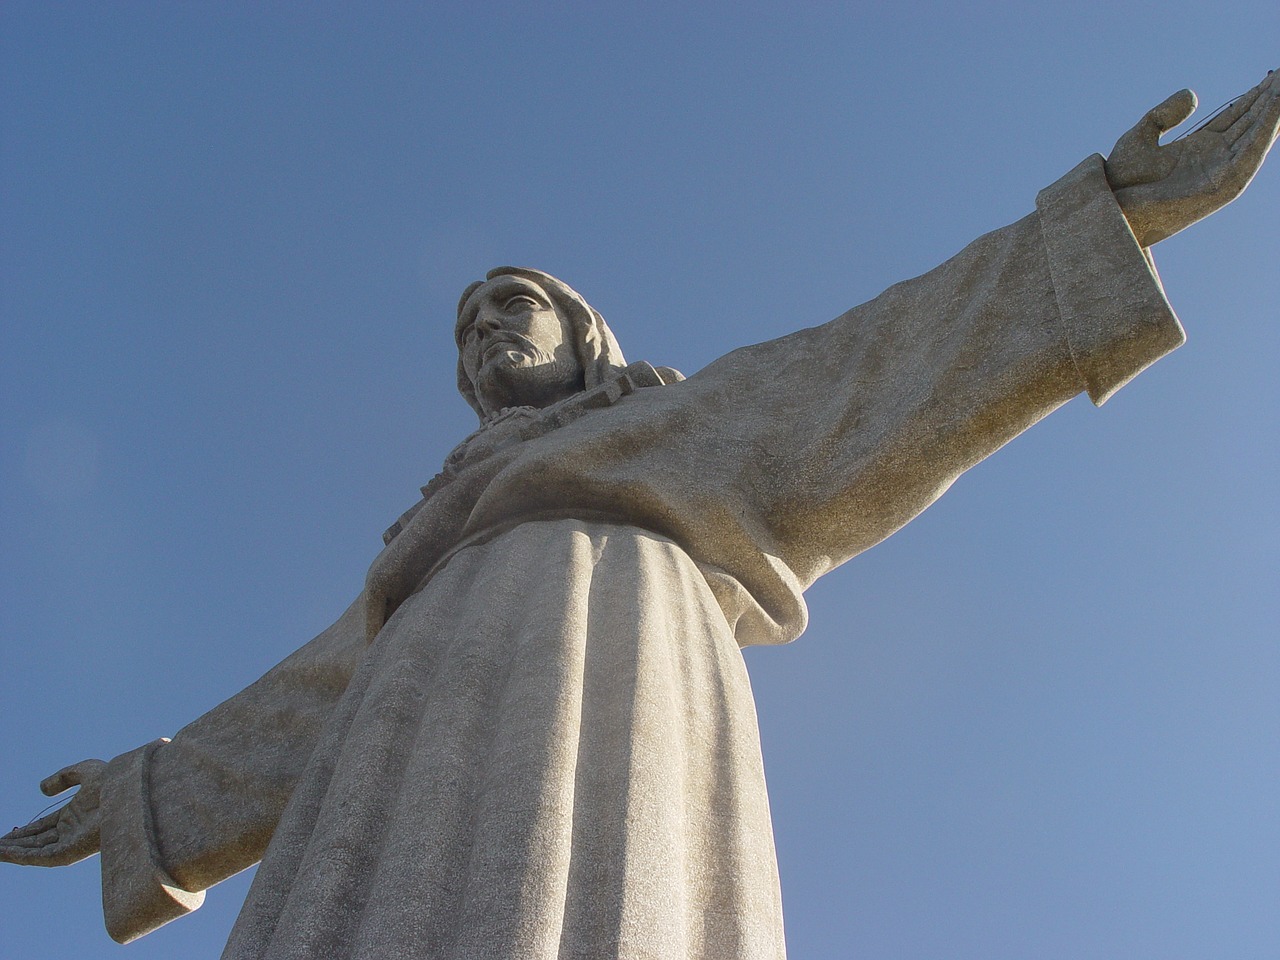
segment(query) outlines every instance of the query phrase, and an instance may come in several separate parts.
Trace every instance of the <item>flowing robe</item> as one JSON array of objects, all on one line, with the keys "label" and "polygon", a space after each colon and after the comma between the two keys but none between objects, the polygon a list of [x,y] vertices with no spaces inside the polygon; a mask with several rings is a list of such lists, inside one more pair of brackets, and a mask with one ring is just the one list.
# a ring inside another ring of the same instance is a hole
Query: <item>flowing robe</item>
[{"label": "flowing robe", "polygon": [[133,938],[197,906],[202,889],[263,858],[224,958],[782,958],[781,904],[754,706],[739,646],[792,640],[805,629],[804,589],[825,573],[898,529],[940,495],[959,474],[1082,390],[1097,403],[1184,339],[1145,250],[1137,245],[1104,180],[1101,157],[1092,157],[1040,195],[1034,215],[978,239],[948,262],[823,325],[733,352],[682,383],[626,375],[572,415],[471,457],[412,517],[373,567],[366,592],[332,627],[253,685],[175,735],[111,761],[103,791],[102,860],[107,927],[118,940]]}]

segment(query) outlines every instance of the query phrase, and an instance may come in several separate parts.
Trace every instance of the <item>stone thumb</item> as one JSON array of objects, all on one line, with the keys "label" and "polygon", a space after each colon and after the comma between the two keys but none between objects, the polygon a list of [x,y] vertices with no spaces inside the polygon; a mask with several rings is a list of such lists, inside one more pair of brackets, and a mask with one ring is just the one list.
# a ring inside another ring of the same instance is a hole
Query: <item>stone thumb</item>
[{"label": "stone thumb", "polygon": [[45,795],[50,797],[55,796],[74,786],[82,784],[95,778],[107,766],[104,761],[96,759],[88,759],[65,767],[43,780],[40,785],[40,789]]},{"label": "stone thumb", "polygon": [[1174,128],[1190,117],[1195,111],[1198,101],[1193,91],[1189,89],[1182,89],[1172,95],[1148,112],[1144,119],[1144,125],[1148,125],[1157,136]]}]

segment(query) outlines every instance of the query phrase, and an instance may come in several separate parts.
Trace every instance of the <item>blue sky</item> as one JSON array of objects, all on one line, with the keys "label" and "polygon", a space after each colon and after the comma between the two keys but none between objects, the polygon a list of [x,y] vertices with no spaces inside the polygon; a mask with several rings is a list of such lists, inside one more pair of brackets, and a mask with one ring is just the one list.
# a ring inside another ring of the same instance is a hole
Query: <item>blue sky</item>
[{"label": "blue sky", "polygon": [[[1270,1],[1232,4],[900,4],[527,5],[6,4],[0,15],[3,348],[0,352],[0,723],[5,745],[0,810],[15,825],[42,808],[38,779],[83,756],[110,757],[177,728],[240,688],[330,622],[356,594],[385,529],[474,420],[453,389],[452,315],[459,290],[494,264],[534,265],[567,279],[607,316],[629,356],[693,372],[731,348],[827,320],[1031,210],[1035,194],[1091,152],[1104,152],[1149,107],[1186,85],[1211,109],[1280,64],[1280,8]],[[1157,262],[1191,341],[1096,411],[1081,397],[975,469],[910,527],[811,590],[811,629],[792,647],[747,652],[757,696],[793,958],[1272,958],[1280,938],[1280,648],[1277,331],[1280,162],[1274,159],[1239,203],[1157,248]],[[102,931],[96,860],[56,871],[0,867],[0,925],[9,957],[217,957],[249,877],[215,887],[202,910],[119,952]]]}]

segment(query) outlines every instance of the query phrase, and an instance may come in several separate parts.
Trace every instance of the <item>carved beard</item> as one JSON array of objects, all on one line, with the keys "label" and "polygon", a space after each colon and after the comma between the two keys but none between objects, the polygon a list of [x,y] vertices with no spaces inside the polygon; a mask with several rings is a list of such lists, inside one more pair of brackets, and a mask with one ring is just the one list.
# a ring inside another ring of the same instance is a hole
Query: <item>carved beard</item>
[{"label": "carved beard", "polygon": [[572,347],[566,346],[550,354],[519,334],[505,332],[485,351],[475,378],[476,396],[486,416],[492,416],[506,408],[520,406],[545,407],[583,389],[584,379],[582,367]]}]

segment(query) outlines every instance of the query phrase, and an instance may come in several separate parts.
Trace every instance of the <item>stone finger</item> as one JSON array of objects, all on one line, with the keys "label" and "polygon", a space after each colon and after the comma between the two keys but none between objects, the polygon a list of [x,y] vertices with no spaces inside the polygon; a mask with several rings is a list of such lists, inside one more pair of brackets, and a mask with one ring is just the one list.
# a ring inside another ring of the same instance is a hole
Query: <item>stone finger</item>
[{"label": "stone finger", "polygon": [[1253,107],[1272,80],[1272,74],[1268,74],[1261,82],[1235,99],[1218,114],[1205,124],[1204,129],[1218,133],[1226,132]]},{"label": "stone finger", "polygon": [[1194,113],[1198,103],[1195,93],[1189,89],[1184,88],[1171,95],[1158,105],[1150,110],[1144,119],[1149,121],[1159,133],[1163,133],[1182,123]]},{"label": "stone finger", "polygon": [[1253,135],[1264,137],[1269,136],[1274,140],[1276,121],[1280,118],[1280,89],[1267,90],[1266,95],[1257,98],[1247,113],[1236,120],[1225,133],[1228,142],[1234,145]]},{"label": "stone finger", "polygon": [[71,765],[60,770],[40,782],[40,790],[47,796],[55,796],[79,784],[80,780],[78,773],[75,768],[76,765]]},{"label": "stone finger", "polygon": [[41,781],[40,789],[47,796],[54,796],[81,783],[105,767],[105,763],[97,759],[87,759],[67,766]]},{"label": "stone finger", "polygon": [[35,865],[45,859],[25,848],[11,846],[7,844],[0,843],[0,862],[8,862],[20,865]]},{"label": "stone finger", "polygon": [[50,828],[38,834],[16,838],[5,845],[11,848],[29,851],[41,849],[56,844],[59,838],[59,831],[55,828]]},{"label": "stone finger", "polygon": [[61,813],[60,809],[21,826],[14,827],[11,831],[0,838],[0,842],[8,841],[31,836],[49,829],[56,825]]}]

